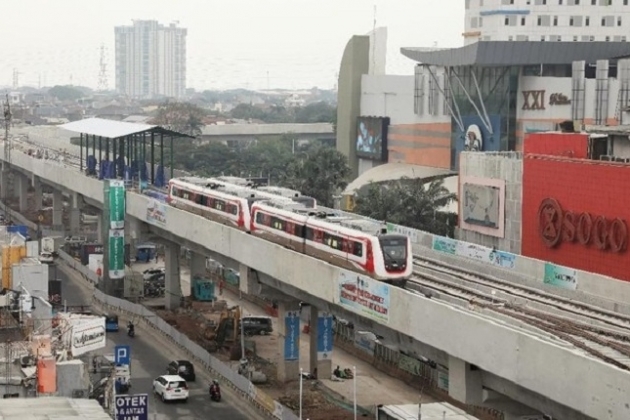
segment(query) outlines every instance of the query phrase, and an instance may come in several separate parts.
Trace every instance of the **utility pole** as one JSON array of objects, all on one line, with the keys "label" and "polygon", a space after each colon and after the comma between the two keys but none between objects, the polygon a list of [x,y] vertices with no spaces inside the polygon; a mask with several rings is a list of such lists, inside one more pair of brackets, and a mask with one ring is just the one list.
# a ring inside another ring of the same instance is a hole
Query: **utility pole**
[{"label": "utility pole", "polygon": [[103,43],[100,48],[100,61],[99,68],[100,68],[98,80],[98,91],[104,92],[108,90],[107,68],[106,57],[106,49]]},{"label": "utility pole", "polygon": [[[12,118],[9,96],[7,93],[3,107],[4,123],[5,127],[4,134],[4,144],[5,164],[11,165],[11,151],[10,130]],[[9,193],[4,189],[8,190],[8,179],[3,182],[4,187],[0,193],[2,195],[4,206],[5,218],[9,226],[11,223],[11,211],[8,205]],[[9,171],[7,170],[2,171],[2,176],[8,176]]]}]

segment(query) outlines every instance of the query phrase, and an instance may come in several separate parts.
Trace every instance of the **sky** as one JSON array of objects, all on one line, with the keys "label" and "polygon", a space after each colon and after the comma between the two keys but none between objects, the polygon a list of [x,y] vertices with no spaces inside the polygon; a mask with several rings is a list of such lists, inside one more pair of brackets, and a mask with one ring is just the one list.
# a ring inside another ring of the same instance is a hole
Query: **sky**
[{"label": "sky", "polygon": [[19,85],[48,86],[59,84],[82,85],[95,88],[98,84],[100,47],[105,45],[109,88],[114,88],[114,26],[131,25],[133,19],[157,20],[164,24],[175,22],[188,29],[187,46],[187,86],[198,90],[243,88],[256,89],[276,88],[293,89],[317,87],[325,89],[334,88],[343,51],[351,36],[366,34],[374,28],[375,6],[377,27],[388,26],[387,72],[393,74],[413,74],[413,62],[399,54],[400,47],[457,47],[463,45],[464,7],[462,0],[163,0],[14,0],[5,6],[0,14],[0,86],[12,85],[14,68],[18,71]]}]

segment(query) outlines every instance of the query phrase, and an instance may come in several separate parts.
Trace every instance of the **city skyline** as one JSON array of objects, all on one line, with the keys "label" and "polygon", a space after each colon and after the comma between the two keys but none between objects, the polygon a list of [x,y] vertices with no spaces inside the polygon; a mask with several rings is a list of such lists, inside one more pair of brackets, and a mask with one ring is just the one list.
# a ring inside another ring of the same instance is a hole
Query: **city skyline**
[{"label": "city skyline", "polygon": [[387,26],[389,30],[388,55],[388,74],[412,74],[414,63],[398,53],[402,46],[431,46],[450,47],[463,45],[464,8],[455,0],[448,0],[459,7],[427,8],[419,3],[402,0],[379,0],[372,2],[349,0],[340,5],[338,1],[330,0],[303,3],[284,0],[269,0],[264,3],[242,0],[226,3],[210,0],[190,0],[181,8],[181,3],[170,0],[136,0],[132,3],[119,0],[114,0],[95,8],[87,7],[81,0],[59,0],[53,3],[41,0],[24,0],[13,5],[0,18],[0,34],[8,41],[0,68],[0,86],[11,86],[14,68],[19,71],[19,86],[71,84],[96,88],[98,82],[100,49],[101,43],[106,47],[108,87],[114,89],[114,27],[131,24],[132,20],[157,20],[165,25],[177,20],[179,26],[188,30],[187,86],[198,90],[239,88],[260,89],[270,88],[305,89],[315,86],[325,89],[334,88],[343,49],[352,35],[366,34],[374,28],[374,8],[376,4],[376,26]]}]

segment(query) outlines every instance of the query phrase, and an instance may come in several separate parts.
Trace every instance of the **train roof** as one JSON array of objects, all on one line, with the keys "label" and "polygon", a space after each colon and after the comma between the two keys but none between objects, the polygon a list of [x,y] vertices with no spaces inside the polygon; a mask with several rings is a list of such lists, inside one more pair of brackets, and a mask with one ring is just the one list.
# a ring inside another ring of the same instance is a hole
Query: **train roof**
[{"label": "train roof", "polygon": [[265,186],[263,187],[258,187],[257,190],[267,192],[273,194],[279,195],[284,197],[293,198],[300,197],[303,195],[299,191],[283,187],[273,186]]}]

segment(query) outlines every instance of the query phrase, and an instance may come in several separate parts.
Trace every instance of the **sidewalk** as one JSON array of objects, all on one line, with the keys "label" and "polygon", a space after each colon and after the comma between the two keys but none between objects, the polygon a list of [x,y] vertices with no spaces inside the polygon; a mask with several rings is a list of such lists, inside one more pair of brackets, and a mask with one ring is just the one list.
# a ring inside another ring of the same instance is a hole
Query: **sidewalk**
[{"label": "sidewalk", "polygon": [[[342,369],[356,366],[357,372],[357,404],[368,409],[376,404],[394,405],[403,404],[415,404],[419,402],[420,392],[401,381],[382,372],[371,365],[336,347],[332,354],[332,367],[339,365]],[[274,362],[280,359],[277,332],[269,336],[257,336],[252,338],[256,343],[256,350],[259,357]],[[244,299],[239,299],[239,295],[224,289],[219,299],[227,302],[228,306],[239,305],[245,314],[268,316],[264,309]],[[353,380],[348,380],[341,382],[332,381],[321,374],[320,381],[327,387],[343,397],[348,401],[353,401]],[[300,340],[300,365],[305,371],[309,371],[310,345],[308,334],[301,333]],[[182,293],[187,297],[190,293],[190,274],[187,267],[181,267],[180,273]],[[134,270],[142,271],[148,268],[161,267],[164,263],[149,263],[147,264],[134,264]],[[277,318],[273,318],[274,331],[278,331]],[[423,395],[422,402],[433,402],[428,396]]]}]

